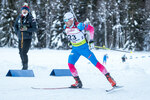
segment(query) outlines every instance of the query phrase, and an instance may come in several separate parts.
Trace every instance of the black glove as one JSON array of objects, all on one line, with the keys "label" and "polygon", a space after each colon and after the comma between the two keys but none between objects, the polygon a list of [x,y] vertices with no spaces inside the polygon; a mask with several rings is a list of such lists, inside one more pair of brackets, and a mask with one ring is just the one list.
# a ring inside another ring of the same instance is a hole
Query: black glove
[{"label": "black glove", "polygon": [[68,42],[68,45],[71,49],[72,47],[72,46],[71,42]]},{"label": "black glove", "polygon": [[94,49],[95,45],[94,47],[94,42],[95,41],[91,40],[89,42],[90,49]]},{"label": "black glove", "polygon": [[91,40],[90,39],[89,44],[94,43],[94,42],[95,41]]}]

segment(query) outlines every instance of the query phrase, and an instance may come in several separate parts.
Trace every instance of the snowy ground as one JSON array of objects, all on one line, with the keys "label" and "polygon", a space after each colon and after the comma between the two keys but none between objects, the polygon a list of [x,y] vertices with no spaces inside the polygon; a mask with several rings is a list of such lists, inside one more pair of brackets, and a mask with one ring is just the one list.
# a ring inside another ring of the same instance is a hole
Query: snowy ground
[{"label": "snowy ground", "polygon": [[28,56],[29,54],[29,63],[30,69],[34,70],[35,77],[30,78],[26,77],[5,77],[9,69],[21,69],[21,63],[18,52],[18,49],[8,48],[0,48],[0,100],[149,100],[150,96],[149,89],[150,91],[150,52],[140,52],[126,53],[128,58],[126,62],[122,64],[121,58],[125,53],[121,52],[101,50],[92,50],[100,62],[102,63],[103,55],[107,53],[109,57],[106,67],[111,74],[120,86],[121,85],[125,86],[121,90],[110,93],[106,93],[105,90],[111,88],[109,83],[100,71],[93,66],[88,60],[83,57],[80,58],[76,65],[78,72],[83,83],[85,89],[72,89],[50,90],[35,90],[30,87],[59,87],[70,86],[74,81],[72,77],[59,77],[49,76],[53,68],[54,69],[68,69],[67,63],[68,57],[70,50],[55,50],[43,49],[39,50],[35,49],[29,51]]}]

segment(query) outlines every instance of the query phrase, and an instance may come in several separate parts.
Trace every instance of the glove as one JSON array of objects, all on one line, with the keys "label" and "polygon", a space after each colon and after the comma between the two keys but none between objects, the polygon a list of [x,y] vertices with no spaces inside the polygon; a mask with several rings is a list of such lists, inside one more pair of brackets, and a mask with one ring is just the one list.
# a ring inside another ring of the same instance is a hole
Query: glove
[{"label": "glove", "polygon": [[94,42],[95,41],[91,40],[90,39],[89,44],[90,49],[94,49],[95,45],[94,47]]},{"label": "glove", "polygon": [[72,45],[70,41],[68,44],[68,47],[72,48]]},{"label": "glove", "polygon": [[20,30],[23,31],[27,31],[27,26],[22,26]]},{"label": "glove", "polygon": [[92,41],[91,39],[89,42],[90,45],[90,43],[94,43],[93,39]]}]

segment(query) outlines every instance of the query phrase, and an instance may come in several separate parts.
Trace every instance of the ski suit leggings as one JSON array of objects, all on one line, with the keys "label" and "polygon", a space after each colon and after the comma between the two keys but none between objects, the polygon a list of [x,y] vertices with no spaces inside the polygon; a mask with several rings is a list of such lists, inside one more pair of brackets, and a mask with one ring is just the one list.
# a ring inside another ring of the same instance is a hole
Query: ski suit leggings
[{"label": "ski suit leggings", "polygon": [[76,70],[75,66],[74,66],[77,61],[81,55],[88,59],[91,63],[95,66],[104,74],[108,73],[107,72],[107,71],[103,65],[99,63],[94,54],[89,49],[89,47],[87,43],[86,43],[82,45],[77,47],[73,47],[70,55],[69,56],[68,61],[68,65],[71,72],[74,77],[77,76],[78,76],[77,70]]}]

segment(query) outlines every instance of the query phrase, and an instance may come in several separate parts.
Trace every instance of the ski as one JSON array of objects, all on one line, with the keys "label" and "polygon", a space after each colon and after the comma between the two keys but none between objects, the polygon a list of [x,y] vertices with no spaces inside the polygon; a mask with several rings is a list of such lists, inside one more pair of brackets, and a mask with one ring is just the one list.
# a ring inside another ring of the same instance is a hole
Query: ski
[{"label": "ski", "polygon": [[114,86],[113,88],[106,90],[106,92],[110,92],[115,90],[118,89],[122,88],[124,86]]},{"label": "ski", "polygon": [[65,87],[58,87],[54,88],[56,87],[52,88],[54,87],[50,88],[42,88],[34,87],[30,87],[33,89],[46,90],[52,90],[65,89],[84,89],[82,88],[77,88]]},{"label": "ski", "polygon": [[52,88],[54,87],[50,88],[42,88],[34,87],[30,87],[33,89],[46,90],[51,90],[64,89],[69,89],[71,87],[60,87]]}]

